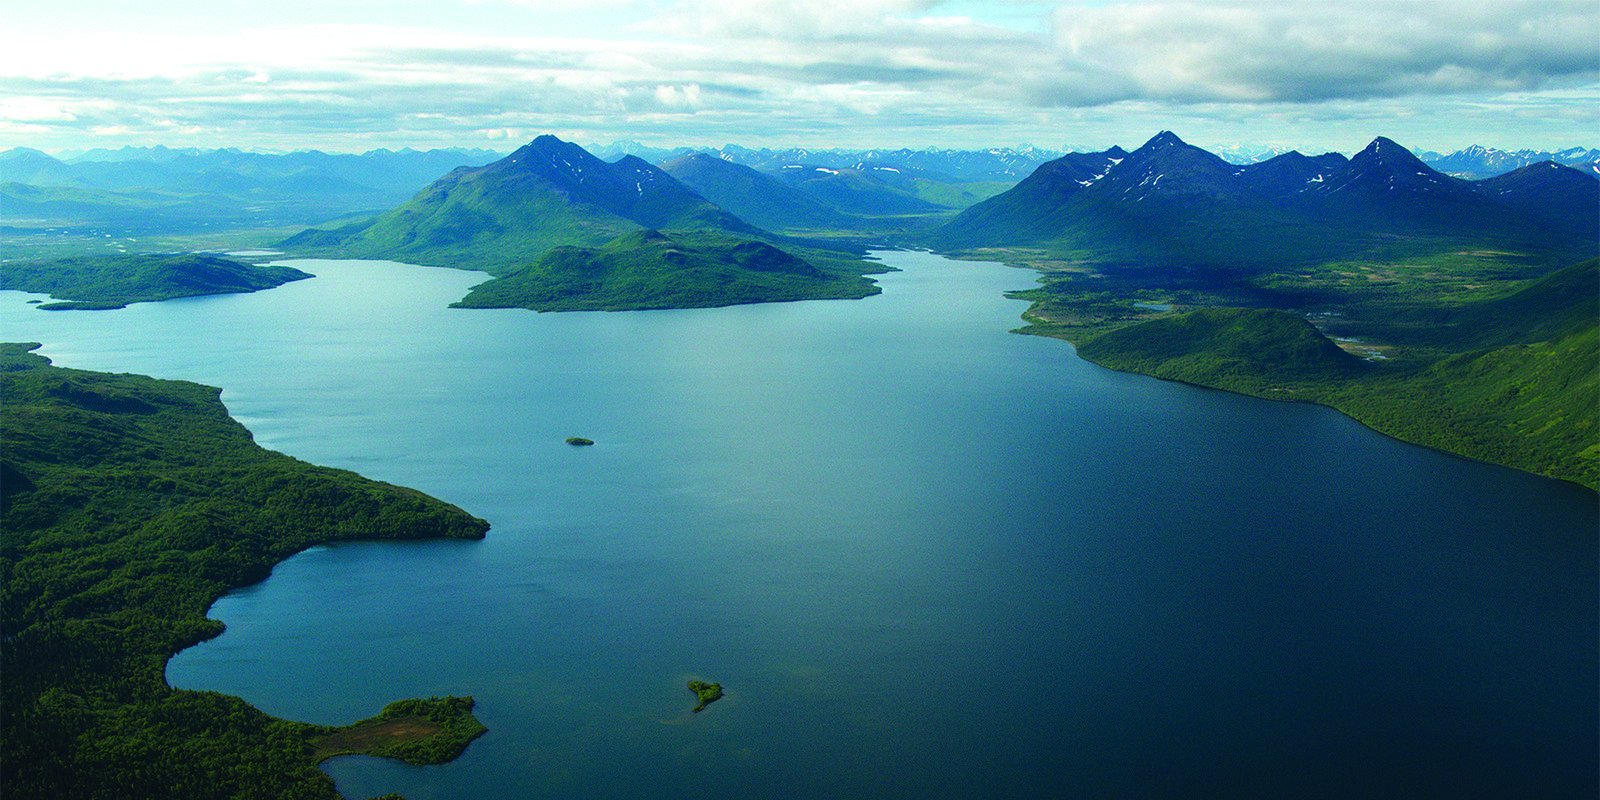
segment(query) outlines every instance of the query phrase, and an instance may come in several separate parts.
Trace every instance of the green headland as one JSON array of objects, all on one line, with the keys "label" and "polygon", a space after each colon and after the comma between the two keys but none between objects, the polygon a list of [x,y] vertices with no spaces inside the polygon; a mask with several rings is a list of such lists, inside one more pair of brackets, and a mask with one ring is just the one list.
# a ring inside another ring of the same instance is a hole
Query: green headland
[{"label": "green headland", "polygon": [[263,580],[277,562],[318,543],[360,539],[483,538],[489,524],[420,492],[305,463],[255,445],[250,432],[230,417],[215,388],[191,383],[60,368],[32,352],[38,344],[0,344],[0,424],[6,444],[0,460],[0,609],[7,642],[0,654],[0,781],[7,797],[339,798],[332,782],[315,764],[331,755],[360,752],[426,763],[453,758],[482,728],[471,716],[471,699],[451,698],[394,703],[376,718],[339,729],[274,718],[234,696],[173,689],[164,680],[165,663],[174,653],[223,631],[205,612],[225,591]]},{"label": "green headland", "polygon": [[122,308],[131,303],[160,301],[173,298],[258,291],[314,276],[285,266],[254,266],[218,256],[199,254],[120,254],[84,256],[0,264],[0,288],[50,294],[59,301],[38,305],[43,310],[105,310]]}]

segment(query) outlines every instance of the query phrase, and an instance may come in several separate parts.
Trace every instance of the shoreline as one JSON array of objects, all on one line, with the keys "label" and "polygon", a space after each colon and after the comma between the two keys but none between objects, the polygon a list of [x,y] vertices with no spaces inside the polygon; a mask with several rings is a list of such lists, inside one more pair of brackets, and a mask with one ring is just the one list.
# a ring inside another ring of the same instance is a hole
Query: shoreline
[{"label": "shoreline", "polygon": [[[7,449],[5,464],[7,647],[4,652],[3,772],[8,791],[27,796],[97,796],[112,788],[125,796],[235,796],[241,793],[339,798],[331,777],[317,767],[331,739],[344,752],[391,757],[418,764],[450,761],[484,730],[466,697],[391,702],[379,716],[347,726],[323,726],[276,717],[231,694],[174,688],[165,677],[173,656],[226,630],[208,611],[227,593],[265,581],[278,564],[313,547],[342,541],[482,540],[490,523],[419,491],[308,463],[261,446],[220,400],[221,389],[199,383],[54,366],[31,342],[0,345]],[[394,736],[362,739],[377,719],[399,719],[383,729]]]},{"label": "shoreline", "polygon": [[[1468,461],[1500,467],[1586,489],[1592,494],[1600,494],[1600,484],[1592,485],[1580,480],[1478,455],[1405,435],[1383,427],[1381,422],[1357,413],[1346,407],[1350,400],[1341,403],[1339,398],[1305,396],[1293,397],[1268,394],[1243,388],[1168,377],[1146,370],[1121,368],[1084,355],[1079,350],[1080,341],[1071,333],[1049,329],[1051,320],[1035,313],[1042,301],[1024,297],[1014,297],[1030,303],[1020,316],[1025,325],[1010,331],[1017,334],[1060,340],[1071,346],[1074,356],[1104,369],[1276,402],[1306,403],[1328,408],[1387,438]],[[949,252],[929,251],[946,258],[1029,270],[1042,277],[1050,270],[1025,263],[985,258],[981,254],[959,251]],[[1144,320],[1133,319],[1114,326],[1085,329],[1083,333],[1094,336],[1138,324]],[[1349,384],[1336,387],[1336,391],[1360,391]]]}]

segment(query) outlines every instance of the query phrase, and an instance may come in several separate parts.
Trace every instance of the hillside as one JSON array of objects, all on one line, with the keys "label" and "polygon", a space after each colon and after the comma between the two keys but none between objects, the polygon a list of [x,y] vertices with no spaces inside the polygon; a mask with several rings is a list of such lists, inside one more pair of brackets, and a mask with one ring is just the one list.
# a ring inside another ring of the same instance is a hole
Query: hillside
[{"label": "hillside", "polygon": [[530,263],[557,246],[593,247],[640,229],[683,230],[712,230],[748,236],[761,232],[701,197],[663,171],[633,156],[608,164],[577,146],[550,136],[542,136],[503,159],[483,167],[458,169],[434,182],[410,200],[367,223],[334,230],[309,230],[290,238],[279,245],[298,253],[401,260],[413,263],[506,272]]},{"label": "hillside", "polygon": [[258,291],[314,276],[285,266],[254,266],[221,257],[201,254],[156,255],[128,254],[124,255],[89,256],[40,262],[15,262],[0,264],[0,288],[48,294],[64,302],[46,303],[38,307],[47,310],[89,309],[117,309],[132,303],[157,301],[181,297]]},{"label": "hillside", "polygon": [[1096,335],[1086,330],[1063,334],[1080,342],[1079,355],[1107,367],[1278,399],[1305,400],[1331,406],[1384,433],[1419,444],[1600,488],[1600,260],[1590,260],[1526,282],[1510,293],[1457,304],[1437,303],[1369,310],[1362,319],[1328,322],[1391,347],[1391,357],[1364,362],[1347,355],[1301,317],[1274,310],[1211,308],[1157,317]]},{"label": "hillside", "polygon": [[654,230],[626,234],[598,248],[556,247],[531,264],[508,272],[475,287],[454,306],[468,308],[526,308],[539,311],[622,310],[713,307],[748,303],[819,299],[861,298],[881,291],[856,268],[827,264],[827,270],[765,243],[713,235],[677,233],[670,236]]},{"label": "hillside", "polygon": [[[0,654],[0,780],[8,797],[101,800],[140,797],[226,798],[257,797],[338,798],[332,781],[315,767],[318,743],[345,730],[275,719],[234,696],[171,689],[164,677],[171,654],[223,631],[205,612],[225,591],[265,579],[275,563],[321,542],[357,539],[483,538],[487,523],[419,492],[304,463],[255,445],[249,431],[229,417],[216,388],[183,382],[58,368],[30,351],[38,345],[0,344],[0,424],[6,444],[0,476],[0,619],[7,642]],[[437,719],[443,732],[387,752],[425,762],[451,757],[482,729],[470,718],[471,699],[416,701],[394,711]]]},{"label": "hillside", "polygon": [[1209,308],[1156,319],[1107,332],[1080,345],[1077,353],[1086,359],[1114,369],[1252,394],[1295,396],[1295,385],[1300,382],[1345,379],[1361,374],[1366,364],[1338,347],[1303,318],[1285,312],[1267,309]]}]

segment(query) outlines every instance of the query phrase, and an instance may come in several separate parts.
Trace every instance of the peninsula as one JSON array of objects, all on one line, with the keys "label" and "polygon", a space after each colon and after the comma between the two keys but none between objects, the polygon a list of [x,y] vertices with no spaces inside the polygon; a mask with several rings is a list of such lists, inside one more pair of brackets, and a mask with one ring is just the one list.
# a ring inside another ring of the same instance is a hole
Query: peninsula
[{"label": "peninsula", "polygon": [[253,292],[312,277],[309,273],[283,266],[254,266],[218,256],[201,254],[121,254],[113,255],[89,255],[51,260],[0,264],[0,288],[50,294],[56,301],[37,306],[44,310],[108,310],[124,308],[127,304],[206,295]]},{"label": "peninsula", "polygon": [[437,698],[392,704],[375,719],[338,729],[275,718],[234,696],[174,689],[165,682],[165,663],[177,651],[223,632],[205,612],[226,591],[264,579],[281,560],[318,543],[359,539],[483,538],[489,524],[420,492],[309,464],[260,447],[219,401],[219,389],[186,382],[59,368],[33,352],[37,344],[0,344],[0,424],[7,445],[0,461],[0,622],[8,637],[0,661],[6,679],[0,690],[0,780],[10,797],[340,797],[316,763],[335,754],[362,753],[427,764],[455,757],[483,728],[471,715],[471,698]]}]

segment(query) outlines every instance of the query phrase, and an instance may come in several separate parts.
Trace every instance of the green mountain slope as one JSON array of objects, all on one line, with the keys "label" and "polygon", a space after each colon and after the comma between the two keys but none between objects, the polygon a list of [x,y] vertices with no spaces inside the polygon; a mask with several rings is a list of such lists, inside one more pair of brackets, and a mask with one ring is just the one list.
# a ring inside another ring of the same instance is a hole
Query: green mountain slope
[{"label": "green mountain slope", "polygon": [[1110,331],[1079,346],[1079,356],[1114,369],[1143,373],[1162,378],[1251,393],[1293,392],[1295,382],[1331,380],[1353,377],[1362,372],[1363,363],[1334,344],[1305,319],[1286,312],[1265,309],[1209,308],[1149,321]]},{"label": "green mountain slope", "polygon": [[[305,463],[255,445],[249,431],[229,417],[215,388],[190,383],[59,368],[28,352],[38,345],[0,345],[0,425],[6,445],[0,461],[0,620],[6,639],[0,658],[0,781],[7,797],[100,800],[143,797],[223,798],[282,797],[337,799],[332,781],[316,768],[316,743],[338,730],[270,717],[234,696],[172,689],[165,681],[164,668],[172,653],[222,632],[206,611],[225,591],[262,580],[277,562],[320,542],[355,539],[482,538],[488,524],[422,493]],[[412,713],[461,721],[454,740],[422,740],[406,754],[450,755],[481,729],[464,718],[472,703],[464,700],[409,704]]]},{"label": "green mountain slope", "polygon": [[126,304],[202,295],[251,292],[314,276],[299,270],[281,266],[254,266],[215,256],[196,254],[162,255],[127,254],[123,255],[88,256],[40,262],[19,262],[0,264],[0,288],[50,294],[67,302],[49,303],[39,306],[46,310],[123,308]]},{"label": "green mountain slope", "polygon": [[861,298],[880,291],[856,269],[819,259],[825,269],[765,243],[709,234],[678,233],[671,236],[651,230],[625,234],[599,248],[557,247],[531,264],[474,287],[456,307],[495,308],[519,307],[541,311],[622,310],[711,307],[748,303],[833,298]]},{"label": "green mountain slope", "polygon": [[555,246],[598,246],[622,234],[642,229],[711,230],[754,236],[760,231],[712,204],[659,169],[631,155],[613,164],[596,158],[579,146],[543,135],[506,158],[483,167],[457,169],[434,183],[408,202],[367,223],[338,230],[309,230],[284,241],[281,246],[299,253],[403,260],[416,263],[503,272],[528,264]]},{"label": "green mountain slope", "polygon": [[1364,363],[1346,355],[1302,318],[1282,311],[1222,308],[1204,309],[1136,323],[1084,340],[1077,351],[1085,358],[1108,367],[1278,399],[1306,400],[1331,406],[1378,430],[1403,440],[1600,488],[1600,260],[1591,260],[1524,283],[1520,289],[1501,296],[1443,307],[1402,309],[1365,325],[1365,331],[1411,348],[1398,360]]}]

